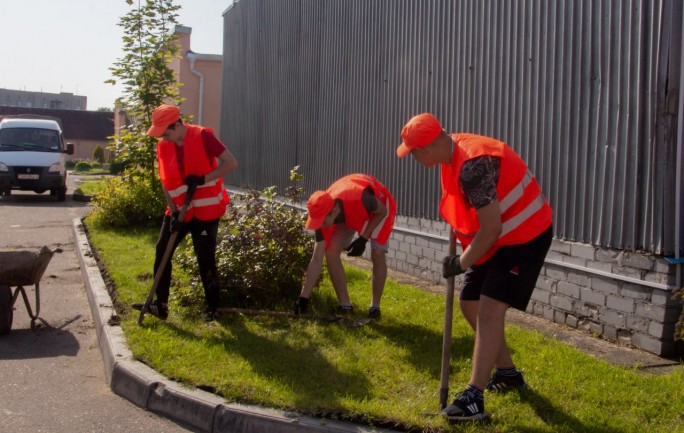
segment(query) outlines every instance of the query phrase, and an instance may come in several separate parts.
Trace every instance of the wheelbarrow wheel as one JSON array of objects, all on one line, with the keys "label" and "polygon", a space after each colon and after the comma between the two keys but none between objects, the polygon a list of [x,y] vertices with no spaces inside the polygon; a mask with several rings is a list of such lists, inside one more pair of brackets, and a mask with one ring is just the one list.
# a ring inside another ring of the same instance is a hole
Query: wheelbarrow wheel
[{"label": "wheelbarrow wheel", "polygon": [[0,285],[0,335],[4,335],[9,333],[12,326],[13,316],[12,293],[11,288],[7,285]]}]

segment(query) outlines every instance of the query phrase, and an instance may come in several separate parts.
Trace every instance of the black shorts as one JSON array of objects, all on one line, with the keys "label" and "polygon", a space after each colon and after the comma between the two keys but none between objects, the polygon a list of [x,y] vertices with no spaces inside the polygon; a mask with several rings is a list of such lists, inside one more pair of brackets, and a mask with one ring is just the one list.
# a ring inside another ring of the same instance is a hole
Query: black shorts
[{"label": "black shorts", "polygon": [[519,310],[525,310],[533,292],[546,255],[550,247],[553,235],[552,225],[548,229],[532,240],[524,244],[501,247],[491,258],[481,265],[473,265],[464,274],[463,284],[459,299],[469,301],[479,300],[481,294],[505,303]]}]

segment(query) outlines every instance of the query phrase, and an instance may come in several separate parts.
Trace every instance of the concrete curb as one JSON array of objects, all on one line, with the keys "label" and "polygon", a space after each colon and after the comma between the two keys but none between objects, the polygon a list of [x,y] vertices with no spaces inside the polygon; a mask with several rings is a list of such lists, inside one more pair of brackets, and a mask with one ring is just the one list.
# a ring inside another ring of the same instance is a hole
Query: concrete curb
[{"label": "concrete curb", "polygon": [[80,218],[74,218],[73,229],[76,251],[84,280],[104,366],[106,379],[113,392],[138,406],[202,432],[213,433],[231,432],[240,433],[350,433],[393,432],[389,430],[324,419],[320,419],[257,406],[233,404],[213,394],[197,389],[188,388],[169,380],[141,362],[135,360],[127,345],[123,332],[116,319],[116,312],[91,249]]}]

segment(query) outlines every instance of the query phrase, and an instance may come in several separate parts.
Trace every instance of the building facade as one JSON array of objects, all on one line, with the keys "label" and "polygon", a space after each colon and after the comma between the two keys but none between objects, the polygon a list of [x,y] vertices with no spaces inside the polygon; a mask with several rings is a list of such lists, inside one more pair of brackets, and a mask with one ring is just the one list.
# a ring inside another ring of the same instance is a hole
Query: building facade
[{"label": "building facade", "polygon": [[12,107],[50,109],[69,110],[87,110],[87,97],[76,95],[72,93],[62,92],[58,94],[30,91],[13,90],[0,88],[0,105]]},{"label": "building facade", "polygon": [[169,66],[174,72],[178,82],[183,84],[179,89],[179,96],[184,99],[181,104],[181,111],[184,116],[191,116],[190,122],[212,128],[218,137],[220,130],[222,55],[213,54],[194,53],[191,48],[191,35],[192,31],[191,27],[176,26],[175,33],[178,37],[179,51],[179,58],[175,58],[171,61]]}]

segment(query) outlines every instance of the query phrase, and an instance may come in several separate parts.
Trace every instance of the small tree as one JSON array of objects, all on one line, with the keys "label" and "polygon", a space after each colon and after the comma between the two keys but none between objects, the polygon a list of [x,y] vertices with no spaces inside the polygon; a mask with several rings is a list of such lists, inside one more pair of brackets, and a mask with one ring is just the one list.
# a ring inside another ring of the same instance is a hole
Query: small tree
[{"label": "small tree", "polygon": [[131,8],[129,12],[121,18],[118,25],[124,30],[123,43],[124,56],[116,61],[111,69],[113,78],[106,82],[113,84],[119,82],[124,85],[124,96],[117,101],[117,105],[124,110],[131,121],[127,127],[121,129],[117,136],[110,137],[111,148],[115,153],[117,160],[125,161],[127,169],[124,173],[123,188],[115,188],[108,190],[108,194],[100,194],[100,200],[94,206],[107,206],[107,200],[122,202],[114,195],[124,192],[128,183],[137,188],[148,188],[153,191],[154,203],[145,203],[143,207],[131,202],[131,209],[122,209],[126,212],[155,211],[158,215],[138,215],[135,220],[145,220],[160,215],[165,205],[161,184],[155,171],[156,149],[157,139],[145,135],[151,123],[151,112],[163,102],[179,103],[178,88],[174,74],[167,64],[178,52],[177,38],[172,32],[180,6],[175,5],[173,0],[125,0]]},{"label": "small tree", "polygon": [[104,151],[103,147],[98,145],[93,151],[92,159],[93,157],[93,159],[101,164],[103,164],[105,160],[104,155]]}]

